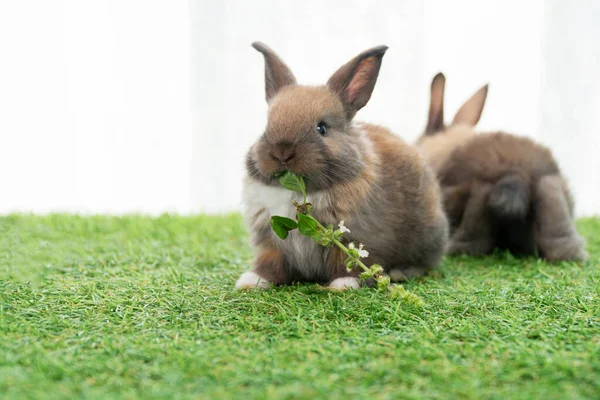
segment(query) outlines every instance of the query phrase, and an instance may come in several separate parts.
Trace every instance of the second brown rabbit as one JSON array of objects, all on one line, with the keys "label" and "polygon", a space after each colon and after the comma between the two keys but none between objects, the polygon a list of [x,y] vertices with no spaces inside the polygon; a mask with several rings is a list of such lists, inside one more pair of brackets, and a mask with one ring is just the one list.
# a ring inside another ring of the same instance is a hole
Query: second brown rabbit
[{"label": "second brown rabbit", "polygon": [[461,107],[450,125],[445,126],[443,111],[445,76],[440,73],[433,78],[428,122],[425,132],[417,142],[418,147],[436,173],[442,189],[445,210],[450,223],[451,235],[448,253],[466,253],[476,255],[491,253],[495,248],[510,250],[515,255],[538,255],[549,260],[583,260],[587,258],[583,240],[577,232],[573,220],[574,202],[564,178],[549,149],[527,138],[500,132],[477,134],[474,128],[480,118],[486,100],[488,85],[482,87]]}]

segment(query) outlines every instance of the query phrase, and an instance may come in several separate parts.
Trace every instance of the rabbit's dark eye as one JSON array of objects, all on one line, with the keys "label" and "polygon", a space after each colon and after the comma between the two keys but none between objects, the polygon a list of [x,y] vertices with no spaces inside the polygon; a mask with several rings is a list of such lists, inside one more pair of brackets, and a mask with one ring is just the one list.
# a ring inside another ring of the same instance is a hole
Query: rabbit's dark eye
[{"label": "rabbit's dark eye", "polygon": [[321,122],[317,124],[316,129],[316,130],[319,134],[324,135],[326,134],[327,129],[324,123],[322,122]]}]

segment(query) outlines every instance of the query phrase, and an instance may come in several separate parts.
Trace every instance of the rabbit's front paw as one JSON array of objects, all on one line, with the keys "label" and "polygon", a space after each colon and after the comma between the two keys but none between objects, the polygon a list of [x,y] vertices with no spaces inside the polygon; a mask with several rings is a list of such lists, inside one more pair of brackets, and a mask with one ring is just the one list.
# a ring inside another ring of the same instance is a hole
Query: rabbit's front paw
[{"label": "rabbit's front paw", "polygon": [[360,289],[360,282],[358,278],[352,277],[340,277],[342,278],[337,278],[333,280],[333,281],[329,283],[328,288],[334,290],[339,291],[343,291],[349,289]]},{"label": "rabbit's front paw", "polygon": [[249,271],[242,274],[236,283],[234,288],[244,290],[258,288],[268,288],[272,285],[269,282],[259,276],[259,275],[252,271]]}]

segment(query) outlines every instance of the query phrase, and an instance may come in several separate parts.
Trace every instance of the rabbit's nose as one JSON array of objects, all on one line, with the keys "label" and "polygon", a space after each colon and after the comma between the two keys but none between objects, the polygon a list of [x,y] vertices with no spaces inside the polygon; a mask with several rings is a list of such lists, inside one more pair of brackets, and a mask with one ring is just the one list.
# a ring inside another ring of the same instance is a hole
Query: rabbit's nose
[{"label": "rabbit's nose", "polygon": [[294,145],[290,143],[284,142],[285,143],[280,143],[274,146],[271,153],[271,156],[274,160],[284,164],[290,162],[294,158],[296,154],[296,150]]}]

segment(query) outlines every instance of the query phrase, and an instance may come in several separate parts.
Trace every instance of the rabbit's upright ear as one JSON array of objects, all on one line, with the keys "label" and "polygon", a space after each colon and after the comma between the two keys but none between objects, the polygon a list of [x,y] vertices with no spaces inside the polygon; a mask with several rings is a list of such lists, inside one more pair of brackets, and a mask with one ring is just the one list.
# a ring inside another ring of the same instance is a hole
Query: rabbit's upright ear
[{"label": "rabbit's upright ear", "polygon": [[444,102],[445,80],[444,74],[440,72],[433,79],[431,85],[431,93],[429,113],[427,126],[425,132],[426,135],[432,135],[443,130],[444,128]]},{"label": "rabbit's upright ear", "polygon": [[359,109],[365,106],[370,98],[376,82],[380,68],[383,56],[388,48],[387,46],[379,46],[368,50],[360,54],[337,70],[329,79],[327,84],[329,88],[340,96],[346,112],[347,118],[351,119]]},{"label": "rabbit's upright ear", "polygon": [[257,50],[263,54],[265,62],[265,79],[266,99],[268,103],[280,89],[286,86],[296,84],[296,79],[291,71],[287,66],[274,51],[264,44],[260,42],[255,42],[251,45]]},{"label": "rabbit's upright ear", "polygon": [[485,103],[489,85],[487,84],[479,89],[470,99],[465,102],[454,117],[453,124],[465,124],[474,127],[478,122],[481,116]]}]

